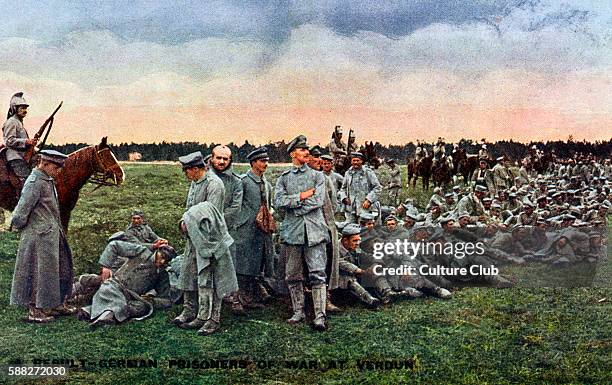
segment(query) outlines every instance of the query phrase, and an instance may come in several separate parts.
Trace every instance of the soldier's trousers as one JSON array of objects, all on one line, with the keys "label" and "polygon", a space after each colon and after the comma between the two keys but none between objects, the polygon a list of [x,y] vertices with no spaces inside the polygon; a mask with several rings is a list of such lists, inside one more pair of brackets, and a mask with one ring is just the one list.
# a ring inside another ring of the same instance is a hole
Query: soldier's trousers
[{"label": "soldier's trousers", "polygon": [[326,275],[325,271],[327,259],[326,254],[326,243],[321,243],[315,246],[299,245],[293,245],[283,244],[282,246],[285,250],[286,260],[285,279],[288,284],[301,282],[304,281],[304,263],[308,272],[308,279],[311,285],[326,284]]},{"label": "soldier's trousers", "polygon": [[400,191],[402,190],[398,187],[393,187],[395,188],[390,188],[388,191],[389,200],[389,204],[395,207],[395,206],[399,205]]}]

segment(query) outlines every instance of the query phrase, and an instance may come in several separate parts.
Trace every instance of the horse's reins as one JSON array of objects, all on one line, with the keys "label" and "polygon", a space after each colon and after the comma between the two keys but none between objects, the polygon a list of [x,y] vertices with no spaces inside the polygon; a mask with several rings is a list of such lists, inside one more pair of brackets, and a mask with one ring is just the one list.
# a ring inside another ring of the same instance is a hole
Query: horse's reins
[{"label": "horse's reins", "polygon": [[103,171],[94,171],[88,182],[99,185],[92,190],[93,192],[100,188],[104,186],[119,186],[115,172],[113,172],[121,167],[116,163],[108,167],[105,165],[99,155],[103,151],[111,151],[106,148],[101,150],[95,150],[94,155],[96,156],[91,157],[91,161],[92,169],[95,170],[100,166],[103,168]]}]

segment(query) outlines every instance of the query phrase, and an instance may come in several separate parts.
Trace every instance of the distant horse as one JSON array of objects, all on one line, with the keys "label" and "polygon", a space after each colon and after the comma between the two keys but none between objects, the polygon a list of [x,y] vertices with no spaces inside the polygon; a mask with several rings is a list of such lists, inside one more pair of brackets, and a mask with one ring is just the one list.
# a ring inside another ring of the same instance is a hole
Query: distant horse
[{"label": "distant horse", "polygon": [[533,169],[539,174],[544,174],[548,169],[550,163],[554,161],[554,157],[552,153],[546,153],[539,158],[532,157],[532,161]]},{"label": "distant horse", "polygon": [[416,182],[418,178],[418,163],[416,159],[412,159],[408,158],[407,161],[407,180],[406,187],[410,189],[410,184],[412,179],[412,188],[415,188]]},{"label": "distant horse", "polygon": [[425,157],[420,160],[417,165],[417,171],[416,175],[415,180],[420,176],[422,179],[422,185],[424,190],[429,190],[429,184],[432,173],[432,168],[433,160],[432,155]]},{"label": "distant horse", "polygon": [[452,154],[454,168],[453,175],[462,175],[465,182],[471,180],[472,175],[478,167],[479,163],[478,156],[476,155],[468,155],[465,149],[460,149]]},{"label": "distant horse", "polygon": [[452,182],[452,169],[448,164],[445,159],[438,161],[436,167],[432,166],[432,178],[437,188],[438,187],[445,187]]},{"label": "distant horse", "polygon": [[[54,176],[56,184],[60,208],[60,215],[63,228],[67,233],[71,212],[74,208],[79,197],[80,190],[88,181],[101,185],[120,185],[124,179],[124,173],[107,143],[108,138],[104,137],[99,145],[85,147],[70,154],[63,167]],[[19,199],[14,181],[15,177],[7,171],[5,156],[1,156],[0,161],[0,207],[12,211],[15,207]]]}]

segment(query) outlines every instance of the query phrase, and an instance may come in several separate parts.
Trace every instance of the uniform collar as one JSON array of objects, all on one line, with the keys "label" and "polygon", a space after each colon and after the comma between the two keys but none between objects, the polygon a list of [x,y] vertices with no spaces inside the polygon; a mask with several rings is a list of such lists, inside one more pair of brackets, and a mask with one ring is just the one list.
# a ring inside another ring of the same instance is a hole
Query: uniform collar
[{"label": "uniform collar", "polygon": [[207,170],[203,177],[196,181],[194,181],[194,183],[199,184],[209,179],[211,171],[212,170]]},{"label": "uniform collar", "polygon": [[34,169],[32,172],[42,179],[48,181],[53,181],[53,178],[47,174],[42,171],[38,169]]},{"label": "uniform collar", "polygon": [[250,169],[247,171],[247,175],[253,180],[258,183],[259,183],[262,181],[263,177],[263,174],[262,177],[261,177],[257,175]]},{"label": "uniform collar", "polygon": [[294,173],[300,172],[304,172],[309,168],[307,164],[304,164],[299,167],[292,165],[292,167],[291,171]]}]

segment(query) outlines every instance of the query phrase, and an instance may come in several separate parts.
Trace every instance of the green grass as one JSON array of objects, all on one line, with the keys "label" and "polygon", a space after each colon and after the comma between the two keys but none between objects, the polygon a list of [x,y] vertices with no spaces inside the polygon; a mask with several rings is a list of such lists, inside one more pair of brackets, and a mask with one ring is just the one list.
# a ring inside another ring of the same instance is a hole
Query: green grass
[{"label": "green grass", "polygon": [[[205,337],[171,326],[168,321],[178,313],[178,307],[166,312],[158,312],[149,320],[91,331],[86,323],[69,318],[47,325],[31,325],[21,321],[25,310],[8,306],[11,280],[18,240],[18,234],[0,233],[0,310],[2,343],[0,347],[0,369],[6,374],[6,364],[20,359],[27,364],[36,358],[57,359],[82,359],[92,362],[110,358],[151,358],[159,361],[158,369],[113,369],[94,367],[69,371],[69,383],[185,383],[408,383],[611,383],[612,317],[609,263],[601,269],[596,280],[600,287],[567,289],[555,288],[494,290],[483,288],[466,288],[457,292],[451,301],[422,299],[396,304],[375,313],[357,305],[348,309],[341,315],[330,317],[331,329],[325,333],[316,333],[307,326],[291,327],[283,321],[289,314],[287,307],[279,302],[269,309],[252,313],[249,317],[237,318],[224,311],[222,319],[223,333]],[[176,226],[182,212],[188,186],[177,166],[161,165],[126,165],[127,181],[121,188],[103,188],[91,193],[92,187],[87,186],[73,214],[69,237],[74,254],[77,273],[97,270],[96,262],[109,234],[124,228],[132,208],[141,207],[148,215],[148,221],[155,230],[181,250],[183,243]],[[212,370],[168,369],[170,358],[203,359],[291,360],[295,359],[348,360],[348,369],[327,371],[277,368],[218,369]],[[415,364],[414,370],[383,370],[359,371],[355,362],[362,359],[412,359]],[[427,195],[418,189],[411,193],[422,206],[427,200]],[[271,169],[272,182],[281,170]]]}]

